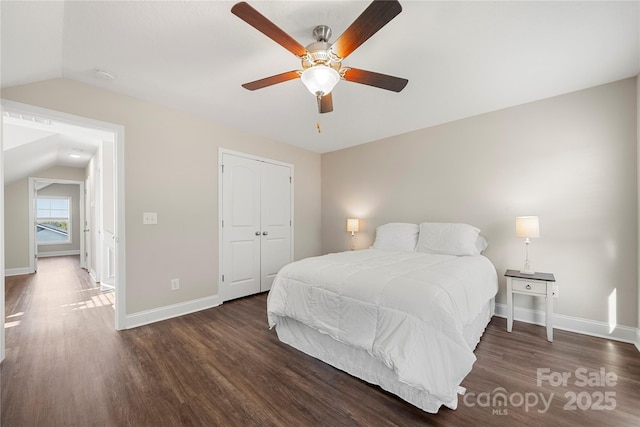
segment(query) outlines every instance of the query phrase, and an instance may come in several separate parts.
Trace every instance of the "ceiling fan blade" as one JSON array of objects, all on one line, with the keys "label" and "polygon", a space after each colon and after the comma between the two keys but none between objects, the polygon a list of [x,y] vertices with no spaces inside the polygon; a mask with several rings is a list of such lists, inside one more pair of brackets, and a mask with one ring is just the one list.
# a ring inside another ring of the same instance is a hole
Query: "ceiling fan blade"
[{"label": "ceiling fan blade", "polygon": [[330,93],[318,98],[318,107],[319,113],[326,113],[334,111],[333,110],[332,95],[331,91]]},{"label": "ceiling fan blade", "polygon": [[349,68],[344,74],[344,80],[371,86],[396,92],[402,91],[409,81],[403,78],[396,77],[374,72],[353,68]]},{"label": "ceiling fan blade", "polygon": [[304,56],[307,52],[304,46],[303,46],[272,22],[251,6],[245,2],[239,2],[232,7],[231,12],[273,40],[298,57]]},{"label": "ceiling fan blade", "polygon": [[388,1],[386,0],[374,0],[350,26],[345,31],[335,42],[332,47],[333,52],[341,58],[345,58],[389,22],[403,10],[400,4],[397,0]]},{"label": "ceiling fan blade", "polygon": [[242,87],[251,91],[259,89],[287,81],[295,79],[300,77],[299,73],[295,71],[290,71],[275,75],[251,82],[243,84]]}]

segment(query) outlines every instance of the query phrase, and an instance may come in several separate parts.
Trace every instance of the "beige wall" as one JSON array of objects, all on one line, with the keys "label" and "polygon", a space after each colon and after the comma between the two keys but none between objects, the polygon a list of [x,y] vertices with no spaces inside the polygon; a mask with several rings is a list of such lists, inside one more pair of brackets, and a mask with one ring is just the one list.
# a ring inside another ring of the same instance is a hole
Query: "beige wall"
[{"label": "beige wall", "polygon": [[[321,155],[213,123],[203,119],[139,100],[64,79],[55,79],[1,90],[3,98],[121,125],[125,128],[125,185],[127,314],[214,295],[218,292],[218,249],[217,164],[218,148],[222,147],[294,164],[294,218],[295,222],[294,257],[298,259],[319,254],[321,249],[320,190]],[[142,226],[142,212],[158,212],[158,226]],[[170,291],[170,279],[180,277],[180,291]]]},{"label": "beige wall", "polygon": [[[5,206],[4,212],[5,220],[5,266],[6,270],[15,269],[25,269],[29,267],[29,201],[28,178],[24,178],[8,184],[4,187],[5,198],[4,196]],[[42,178],[68,180],[84,181],[84,169],[58,166],[46,169],[33,174],[34,177]],[[70,250],[66,248],[57,250]]]},{"label": "beige wall", "polygon": [[4,236],[5,248],[5,267],[7,270],[16,269],[25,269],[29,267],[28,211],[29,204],[28,199],[28,180],[26,178],[10,183],[4,187],[4,193],[5,207],[4,212],[5,232]]},{"label": "beige wall", "polygon": [[[502,275],[507,268],[521,268],[524,258],[524,243],[515,236],[515,217],[521,215],[539,215],[542,236],[532,242],[530,256],[534,270],[555,273],[560,289],[560,298],[555,300],[555,312],[570,316],[605,322],[609,321],[608,298],[616,290],[617,324],[634,327],[637,323],[638,215],[636,78],[625,80],[466,119],[322,155],[322,201],[323,253],[349,249],[349,236],[345,229],[346,217],[362,218],[361,232],[357,233],[356,246],[362,248],[373,243],[375,227],[387,222],[403,221],[418,223],[424,221],[463,222],[479,226],[490,244],[486,254],[494,262],[500,278],[500,290],[497,301],[505,303],[505,281]],[[525,297],[516,299],[516,305],[542,309],[541,302]]]},{"label": "beige wall", "polygon": [[[55,252],[80,251],[80,240],[82,236],[80,225],[80,186],[77,184],[52,184],[38,191],[37,196],[61,196],[70,197],[71,208],[70,212],[71,216],[71,241],[69,244],[49,245],[38,245],[38,254],[45,254]],[[82,178],[80,182],[84,181]]]}]

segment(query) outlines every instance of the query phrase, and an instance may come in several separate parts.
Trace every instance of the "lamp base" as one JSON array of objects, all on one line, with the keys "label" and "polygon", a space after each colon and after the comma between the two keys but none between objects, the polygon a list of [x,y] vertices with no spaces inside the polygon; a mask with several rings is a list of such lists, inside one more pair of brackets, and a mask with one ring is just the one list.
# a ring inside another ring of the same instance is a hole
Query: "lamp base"
[{"label": "lamp base", "polygon": [[522,269],[520,270],[520,274],[530,275],[534,275],[535,271],[532,270],[528,256],[528,244],[526,244],[527,251],[527,255]]}]

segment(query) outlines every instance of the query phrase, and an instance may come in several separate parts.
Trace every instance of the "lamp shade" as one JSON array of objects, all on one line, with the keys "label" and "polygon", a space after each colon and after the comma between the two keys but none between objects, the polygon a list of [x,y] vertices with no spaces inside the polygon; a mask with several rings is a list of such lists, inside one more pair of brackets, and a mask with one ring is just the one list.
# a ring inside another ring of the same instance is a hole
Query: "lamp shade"
[{"label": "lamp shade", "polygon": [[340,75],[336,70],[325,65],[315,65],[315,66],[305,69],[301,75],[301,79],[303,83],[312,94],[316,96],[324,96],[331,92],[340,79]]},{"label": "lamp shade", "polygon": [[516,233],[517,237],[532,238],[537,238],[540,236],[538,216],[522,216],[516,218]]},{"label": "lamp shade", "polygon": [[359,219],[355,218],[351,218],[347,219],[347,231],[350,232],[358,232],[359,230]]}]

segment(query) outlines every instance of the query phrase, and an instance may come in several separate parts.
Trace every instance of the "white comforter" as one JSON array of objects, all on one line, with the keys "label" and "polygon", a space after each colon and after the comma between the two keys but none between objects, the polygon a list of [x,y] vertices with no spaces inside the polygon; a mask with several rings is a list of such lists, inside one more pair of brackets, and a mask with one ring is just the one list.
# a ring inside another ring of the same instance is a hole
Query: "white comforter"
[{"label": "white comforter", "polygon": [[291,317],[322,333],[328,334],[336,340],[365,350],[395,372],[399,380],[429,393],[446,404],[451,402],[455,407],[457,387],[470,370],[476,358],[463,336],[463,328],[478,315],[481,309],[498,291],[496,270],[488,259],[482,256],[469,256],[461,257],[413,252],[394,252],[372,249],[330,254],[297,261],[282,268],[275,279],[268,297],[268,319],[270,327],[276,326],[280,317]]}]

